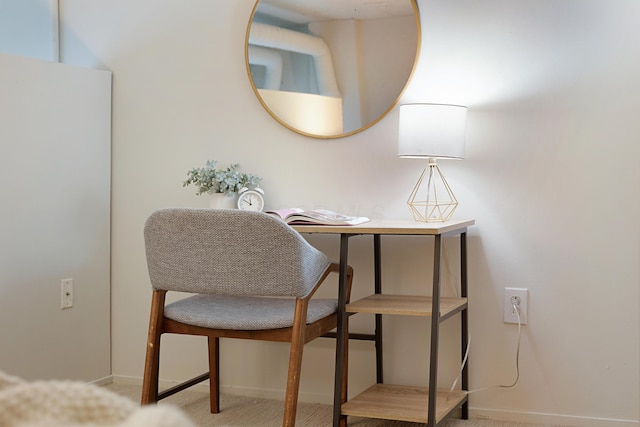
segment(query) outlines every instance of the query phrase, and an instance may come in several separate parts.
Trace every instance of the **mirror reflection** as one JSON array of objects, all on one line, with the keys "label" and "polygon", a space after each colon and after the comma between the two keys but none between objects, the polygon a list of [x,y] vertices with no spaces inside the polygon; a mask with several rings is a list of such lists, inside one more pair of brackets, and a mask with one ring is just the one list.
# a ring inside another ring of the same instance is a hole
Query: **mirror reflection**
[{"label": "mirror reflection", "polygon": [[419,49],[420,31],[416,0],[260,0],[255,5],[248,27],[245,53],[248,73],[255,93],[266,110],[283,125],[301,134],[321,138],[336,138],[354,134],[370,127],[382,118],[394,107],[408,83],[416,62]]}]

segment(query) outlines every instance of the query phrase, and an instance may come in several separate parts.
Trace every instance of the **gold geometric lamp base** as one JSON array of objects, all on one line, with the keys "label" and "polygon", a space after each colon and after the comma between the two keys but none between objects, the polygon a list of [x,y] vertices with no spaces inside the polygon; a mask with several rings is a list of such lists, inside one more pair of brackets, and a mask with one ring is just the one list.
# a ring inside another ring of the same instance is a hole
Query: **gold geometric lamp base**
[{"label": "gold geometric lamp base", "polygon": [[428,164],[423,171],[407,202],[409,208],[415,221],[426,222],[443,222],[450,219],[459,204],[436,162],[436,158],[429,158]]}]

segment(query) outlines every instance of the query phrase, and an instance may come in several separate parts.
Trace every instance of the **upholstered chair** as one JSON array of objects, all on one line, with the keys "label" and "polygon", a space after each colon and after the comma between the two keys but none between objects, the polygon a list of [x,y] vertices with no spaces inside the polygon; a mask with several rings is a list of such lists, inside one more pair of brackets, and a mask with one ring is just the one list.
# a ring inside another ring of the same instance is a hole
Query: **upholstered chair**
[{"label": "upholstered chair", "polygon": [[[152,290],[152,297],[142,395],[142,404],[152,403],[205,380],[209,379],[211,413],[220,411],[219,388],[219,338],[234,338],[289,342],[290,350],[283,420],[283,426],[295,426],[303,348],[304,344],[331,331],[337,324],[337,283],[335,287],[336,299],[311,298],[330,273],[338,273],[339,266],[310,244],[297,232],[280,220],[263,213],[233,210],[171,208],[154,212],[148,219],[144,228],[147,262]],[[209,372],[162,392],[158,388],[161,336],[168,333],[204,336],[208,338]],[[190,293],[187,297],[165,305],[165,296],[170,291]],[[347,301],[350,293],[353,270],[347,266]],[[343,401],[346,397],[346,390],[342,390]]]}]

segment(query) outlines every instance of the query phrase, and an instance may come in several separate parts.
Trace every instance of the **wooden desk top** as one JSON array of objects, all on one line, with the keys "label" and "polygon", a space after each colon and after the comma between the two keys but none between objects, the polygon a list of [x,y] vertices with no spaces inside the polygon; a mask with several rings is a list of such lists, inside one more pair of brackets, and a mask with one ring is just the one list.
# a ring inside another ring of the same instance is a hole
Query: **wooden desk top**
[{"label": "wooden desk top", "polygon": [[293,225],[292,227],[297,231],[301,233],[344,234],[373,234],[396,235],[437,235],[464,229],[475,224],[475,220],[451,220],[444,222],[420,222],[409,220],[395,220],[373,219],[370,221],[362,224],[350,226],[314,225]]}]

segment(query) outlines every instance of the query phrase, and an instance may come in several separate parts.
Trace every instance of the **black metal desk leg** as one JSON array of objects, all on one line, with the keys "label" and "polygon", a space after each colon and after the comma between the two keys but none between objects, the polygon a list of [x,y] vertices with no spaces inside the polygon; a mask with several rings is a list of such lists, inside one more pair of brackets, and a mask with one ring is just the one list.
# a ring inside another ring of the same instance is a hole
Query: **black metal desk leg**
[{"label": "black metal desk leg", "polygon": [[[460,233],[460,251],[461,285],[461,297],[466,299],[468,290],[467,249],[466,232]],[[461,312],[461,337],[462,361],[467,353],[468,341],[468,303],[467,305],[467,309]],[[461,382],[461,386],[463,390],[469,390],[468,381],[469,374],[468,369],[469,364],[467,359],[467,363],[463,366]],[[468,400],[462,405],[461,410],[462,419],[469,420],[468,408],[469,404]]]},{"label": "black metal desk leg", "polygon": [[[345,384],[343,384],[343,370],[347,370],[347,362],[348,340],[346,339],[347,327],[347,317],[345,313],[346,297],[346,283],[348,260],[348,241],[349,235],[345,234],[341,234],[340,241],[340,256],[339,285],[336,348],[334,393],[333,422],[333,427],[340,427],[341,421],[341,407],[346,398],[347,385],[345,375]],[[346,417],[344,417],[345,422],[342,424],[346,426]]]},{"label": "black metal desk leg", "polygon": [[427,426],[432,427],[436,426],[436,408],[437,386],[438,355],[439,335],[439,325],[440,321],[439,317],[440,297],[440,275],[442,243],[442,235],[435,235],[432,295],[431,333],[430,356],[429,387],[428,395],[429,393],[428,411],[427,418],[428,416]]},{"label": "black metal desk leg", "polygon": [[[382,329],[382,314],[375,314],[375,340],[376,362],[376,379],[377,383],[383,383],[383,352]],[[374,288],[375,294],[382,294],[382,289],[381,257],[381,236],[375,233],[374,238]]]}]

